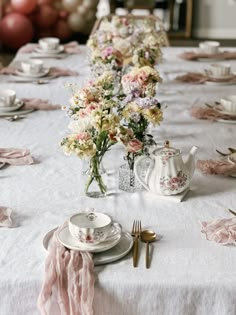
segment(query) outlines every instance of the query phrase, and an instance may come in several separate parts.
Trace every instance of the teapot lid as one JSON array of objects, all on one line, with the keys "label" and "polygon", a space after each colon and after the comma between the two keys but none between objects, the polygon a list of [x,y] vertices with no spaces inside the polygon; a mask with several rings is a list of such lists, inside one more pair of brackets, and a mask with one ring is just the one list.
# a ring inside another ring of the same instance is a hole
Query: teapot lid
[{"label": "teapot lid", "polygon": [[159,156],[168,156],[170,157],[175,156],[180,154],[180,150],[178,149],[176,149],[172,147],[170,147],[170,144],[168,140],[166,140],[164,144],[164,147],[163,147],[159,149],[154,150],[153,154]]}]

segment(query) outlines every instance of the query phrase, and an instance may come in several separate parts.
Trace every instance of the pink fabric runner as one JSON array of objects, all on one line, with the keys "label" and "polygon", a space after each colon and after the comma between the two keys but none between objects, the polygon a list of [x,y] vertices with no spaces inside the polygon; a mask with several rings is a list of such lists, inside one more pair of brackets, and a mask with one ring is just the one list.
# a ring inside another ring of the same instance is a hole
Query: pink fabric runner
[{"label": "pink fabric runner", "polygon": [[226,51],[213,54],[209,54],[201,52],[200,52],[188,51],[190,52],[185,52],[179,55],[180,58],[182,59],[191,61],[196,60],[200,58],[214,59],[221,60],[231,60],[236,59],[236,52]]},{"label": "pink fabric runner", "polygon": [[207,240],[214,241],[218,243],[220,243],[224,245],[232,244],[236,245],[236,217],[232,217],[234,218],[222,219],[216,219],[212,221],[208,222],[203,221],[202,223],[201,221],[202,228],[201,232],[205,234]]},{"label": "pink fabric runner", "polygon": [[53,235],[52,244],[50,244],[49,253],[46,259],[44,280],[38,300],[38,307],[42,315],[92,315],[93,313],[94,281],[95,282],[93,270],[94,266],[91,253],[68,250],[57,240],[56,234],[65,224],[57,230]]},{"label": "pink fabric runner", "polygon": [[198,84],[202,84],[206,82],[206,81],[211,82],[218,82],[218,83],[222,82],[232,83],[236,83],[236,75],[233,76],[229,78],[223,79],[216,79],[211,77],[206,74],[204,74],[196,72],[188,72],[188,73],[176,77],[176,80],[179,81],[186,83]]},{"label": "pink fabric runner", "polygon": [[20,110],[26,110],[30,109],[39,110],[56,110],[61,109],[61,105],[56,105],[50,104],[48,100],[39,99],[35,98],[22,98],[21,101],[23,101],[24,104],[23,107],[20,108]]},{"label": "pink fabric runner", "polygon": [[226,175],[224,176],[236,175],[236,164],[233,164],[229,162],[221,160],[198,160],[197,163],[197,167],[201,172],[205,174],[216,175]]},{"label": "pink fabric runner", "polygon": [[0,207],[0,227],[12,227],[13,224],[12,221],[11,217],[12,209],[5,207]]},{"label": "pink fabric runner", "polygon": [[[57,67],[51,67],[48,74],[44,78],[50,77],[55,78],[63,76],[77,76],[79,72],[68,69],[65,69]],[[1,69],[0,70],[0,74],[5,75],[15,75],[16,73],[16,68],[12,67],[5,67]]]},{"label": "pink fabric runner", "polygon": [[26,165],[33,164],[34,162],[33,158],[31,157],[30,152],[28,149],[7,148],[6,148],[0,148],[0,162],[5,163],[7,163],[13,165]]},{"label": "pink fabric runner", "polygon": [[[80,50],[78,42],[74,41],[73,41],[64,45],[64,52],[68,54],[76,54],[80,53]],[[35,49],[39,47],[39,45],[37,44],[28,44],[24,46],[18,51],[21,53],[30,53],[34,52]]]},{"label": "pink fabric runner", "polygon": [[222,113],[219,109],[217,111],[217,107],[215,108],[203,107],[199,106],[195,106],[191,108],[191,116],[200,119],[205,119],[213,121],[218,119],[231,120],[236,120],[236,116],[234,115],[230,115]]}]

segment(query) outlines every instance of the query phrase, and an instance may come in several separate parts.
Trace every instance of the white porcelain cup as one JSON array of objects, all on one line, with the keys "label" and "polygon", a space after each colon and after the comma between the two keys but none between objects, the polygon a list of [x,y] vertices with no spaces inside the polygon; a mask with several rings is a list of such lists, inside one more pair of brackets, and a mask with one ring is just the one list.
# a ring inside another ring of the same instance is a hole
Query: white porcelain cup
[{"label": "white porcelain cup", "polygon": [[6,90],[0,90],[0,107],[9,107],[14,105],[16,97],[16,92],[13,90],[8,89]]},{"label": "white porcelain cup", "polygon": [[27,74],[38,74],[42,72],[43,68],[43,61],[39,59],[35,59],[33,60],[25,61],[21,62],[21,67],[24,73],[25,72]]},{"label": "white porcelain cup", "polygon": [[107,215],[102,213],[96,212],[92,212],[90,213],[79,213],[74,215],[70,217],[68,225],[70,233],[71,233],[72,237],[82,243],[93,244],[97,244],[105,240],[112,226],[112,219]]},{"label": "white porcelain cup", "polygon": [[199,47],[202,52],[209,54],[214,54],[218,52],[219,51],[220,43],[217,41],[206,41],[199,43]]},{"label": "white porcelain cup", "polygon": [[59,38],[53,37],[46,37],[48,38],[43,38],[39,40],[39,45],[42,50],[47,51],[57,50],[59,46],[60,42]]},{"label": "white porcelain cup", "polygon": [[228,95],[230,96],[221,99],[220,102],[226,111],[230,112],[234,112],[235,114],[236,110],[236,95]]},{"label": "white porcelain cup", "polygon": [[214,77],[226,77],[230,75],[231,71],[231,66],[229,64],[225,64],[215,63],[210,65],[209,70],[210,74]]}]

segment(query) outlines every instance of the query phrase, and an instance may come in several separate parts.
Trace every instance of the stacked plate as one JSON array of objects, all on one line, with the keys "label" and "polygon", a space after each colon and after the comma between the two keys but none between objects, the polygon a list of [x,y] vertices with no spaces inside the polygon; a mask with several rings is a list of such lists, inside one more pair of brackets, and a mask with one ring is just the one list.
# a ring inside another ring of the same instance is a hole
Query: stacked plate
[{"label": "stacked plate", "polygon": [[46,234],[43,241],[44,248],[48,250],[54,232],[57,230],[56,235],[59,242],[67,248],[72,250],[85,251],[94,253],[94,261],[95,265],[110,263],[123,257],[129,253],[133,245],[133,237],[127,232],[123,231],[120,224],[112,221],[110,217],[102,213],[94,212],[90,213],[79,213],[73,216],[69,219],[69,223],[60,229],[54,229]]}]

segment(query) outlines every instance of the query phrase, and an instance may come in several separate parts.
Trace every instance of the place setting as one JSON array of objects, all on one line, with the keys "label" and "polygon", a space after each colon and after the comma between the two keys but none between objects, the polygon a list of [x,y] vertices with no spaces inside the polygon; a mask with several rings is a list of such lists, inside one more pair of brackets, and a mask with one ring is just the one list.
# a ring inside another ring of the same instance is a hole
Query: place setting
[{"label": "place setting", "polygon": [[72,41],[68,43],[63,45],[60,43],[60,39],[56,37],[46,37],[39,39],[39,40],[37,44],[28,44],[20,49],[21,54],[22,53],[31,53],[33,54],[29,57],[32,58],[38,58],[36,57],[43,58],[63,59],[66,57],[71,54],[76,54],[80,53],[80,50],[78,42],[74,41]]},{"label": "place setting", "polygon": [[220,44],[220,42],[216,41],[204,41],[199,43],[199,45],[198,49],[191,51],[185,51],[178,56],[182,59],[189,61],[214,62],[219,61],[229,60],[233,60],[236,59],[236,51],[230,51],[221,49]]},{"label": "place setting", "polygon": [[133,239],[129,232],[123,230],[122,226],[118,222],[114,222],[111,217],[103,213],[97,212],[81,212],[70,217],[61,227],[53,229],[46,234],[43,239],[43,246],[48,252],[52,243],[54,233],[55,233],[57,241],[67,249],[75,251],[86,252],[93,253],[94,265],[98,265],[110,263],[121,259],[129,253],[133,245]]},{"label": "place setting", "polygon": [[183,75],[178,76],[174,79],[176,80],[184,83],[197,84],[202,84],[220,86],[228,85],[232,85],[236,84],[236,76],[235,72],[232,71],[231,66],[230,64],[220,63],[213,63],[208,66],[210,67],[205,68],[203,72],[189,72]]},{"label": "place setting", "polygon": [[236,95],[228,95],[216,101],[212,102],[208,101],[209,102],[205,102],[204,106],[195,106],[191,108],[191,115],[196,118],[201,119],[205,119],[207,120],[221,122],[231,124],[235,124],[236,122]]}]

